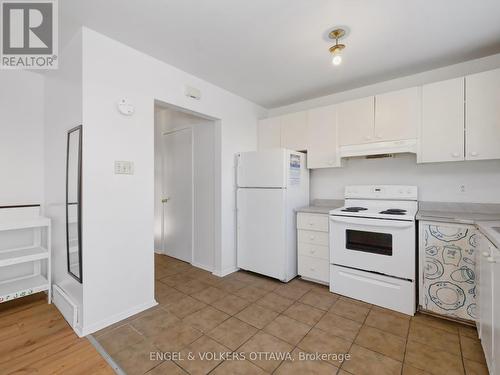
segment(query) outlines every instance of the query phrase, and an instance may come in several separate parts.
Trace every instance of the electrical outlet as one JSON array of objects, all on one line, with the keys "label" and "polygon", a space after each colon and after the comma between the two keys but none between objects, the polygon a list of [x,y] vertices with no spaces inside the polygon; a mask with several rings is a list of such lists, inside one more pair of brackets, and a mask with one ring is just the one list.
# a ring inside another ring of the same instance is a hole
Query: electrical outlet
[{"label": "electrical outlet", "polygon": [[460,186],[459,188],[461,193],[465,193],[466,192],[466,188],[465,185],[460,185]]},{"label": "electrical outlet", "polygon": [[129,161],[115,161],[114,168],[115,175],[116,174],[127,174],[131,175],[134,174],[134,166],[133,162]]}]

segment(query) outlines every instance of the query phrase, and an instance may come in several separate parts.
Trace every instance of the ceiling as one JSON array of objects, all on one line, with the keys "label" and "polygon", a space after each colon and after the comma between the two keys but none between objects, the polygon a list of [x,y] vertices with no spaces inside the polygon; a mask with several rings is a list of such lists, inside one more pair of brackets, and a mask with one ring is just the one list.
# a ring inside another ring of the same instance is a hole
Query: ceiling
[{"label": "ceiling", "polygon": [[[106,0],[65,0],[59,2],[62,44],[75,28],[84,25],[270,109],[271,108],[468,60],[500,52],[500,1],[496,0],[364,0]],[[328,49],[332,44],[326,36],[333,26],[346,25],[350,33],[344,41],[346,45],[343,64],[337,68],[331,65]]]}]

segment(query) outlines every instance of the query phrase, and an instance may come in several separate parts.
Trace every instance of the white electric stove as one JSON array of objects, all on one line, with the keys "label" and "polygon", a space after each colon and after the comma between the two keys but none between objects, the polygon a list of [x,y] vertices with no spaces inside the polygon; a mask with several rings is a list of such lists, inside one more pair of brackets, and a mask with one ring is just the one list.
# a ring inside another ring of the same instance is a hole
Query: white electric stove
[{"label": "white electric stove", "polygon": [[416,312],[416,231],[415,216],[418,209],[417,190],[416,186],[383,185],[378,186],[364,185],[345,187],[345,206],[334,210],[330,211],[330,291],[411,315]]}]

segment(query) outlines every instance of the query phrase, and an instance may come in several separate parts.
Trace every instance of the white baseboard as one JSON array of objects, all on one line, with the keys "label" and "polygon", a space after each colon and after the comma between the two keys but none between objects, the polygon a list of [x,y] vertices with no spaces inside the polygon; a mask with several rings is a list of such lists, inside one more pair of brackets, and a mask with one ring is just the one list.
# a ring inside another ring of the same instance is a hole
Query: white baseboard
[{"label": "white baseboard", "polygon": [[209,272],[213,272],[213,267],[208,266],[198,263],[197,263],[193,261],[193,262],[190,263],[195,267],[200,268]]},{"label": "white baseboard", "polygon": [[239,268],[235,267],[231,267],[223,270],[216,270],[212,273],[217,276],[222,277],[226,276],[239,270]]},{"label": "white baseboard", "polygon": [[76,333],[81,337],[91,334],[131,316],[158,305],[155,299],[153,301],[134,307],[128,310],[114,315],[110,317],[88,326],[83,328],[80,333],[75,330]]}]

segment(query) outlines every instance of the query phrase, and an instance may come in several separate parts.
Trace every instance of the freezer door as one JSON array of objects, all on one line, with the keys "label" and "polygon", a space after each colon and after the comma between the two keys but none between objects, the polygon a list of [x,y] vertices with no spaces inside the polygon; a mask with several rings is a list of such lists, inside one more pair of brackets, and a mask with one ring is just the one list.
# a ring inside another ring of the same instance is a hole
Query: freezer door
[{"label": "freezer door", "polygon": [[245,152],[237,154],[237,183],[238,187],[256,187],[267,188],[269,187],[282,188],[286,186],[287,171],[285,161],[286,149],[270,149],[253,152]]},{"label": "freezer door", "polygon": [[285,205],[286,191],[282,189],[238,189],[237,194],[237,264],[240,268],[282,280],[286,279],[286,235],[285,230],[286,226]]}]

